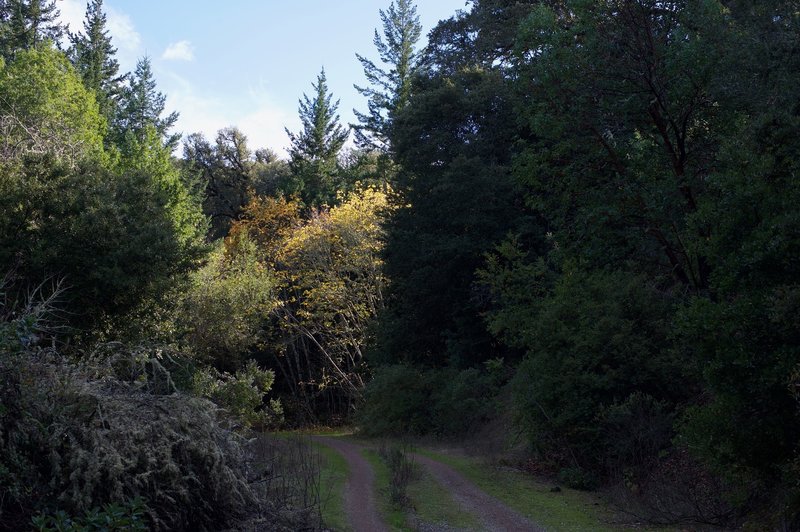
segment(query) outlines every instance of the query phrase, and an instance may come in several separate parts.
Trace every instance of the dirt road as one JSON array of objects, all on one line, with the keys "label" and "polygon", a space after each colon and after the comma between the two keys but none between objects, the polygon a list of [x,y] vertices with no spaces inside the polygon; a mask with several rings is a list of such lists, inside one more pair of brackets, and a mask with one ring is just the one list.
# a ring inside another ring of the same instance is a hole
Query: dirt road
[{"label": "dirt road", "polygon": [[355,532],[381,532],[389,530],[382,521],[376,505],[375,498],[374,473],[369,463],[361,454],[361,446],[337,438],[320,436],[314,436],[314,440],[337,451],[344,457],[348,464],[349,470],[345,491],[344,503],[350,525]]},{"label": "dirt road", "polygon": [[[423,455],[413,454],[415,462],[429,471],[432,477],[444,487],[465,512],[472,513],[488,532],[538,532],[544,529],[480,489],[462,475],[449,466]],[[316,441],[337,451],[346,459],[349,469],[345,495],[345,507],[351,527],[356,532],[377,532],[389,530],[382,521],[376,505],[374,473],[370,465],[361,453],[363,446],[334,437],[314,436]]]},{"label": "dirt road", "polygon": [[461,506],[463,510],[473,514],[483,525],[487,531],[498,532],[535,532],[544,531],[544,528],[538,526],[500,501],[484,492],[458,472],[446,465],[424,455],[414,454],[415,462],[426,468],[430,473],[451,495]]}]

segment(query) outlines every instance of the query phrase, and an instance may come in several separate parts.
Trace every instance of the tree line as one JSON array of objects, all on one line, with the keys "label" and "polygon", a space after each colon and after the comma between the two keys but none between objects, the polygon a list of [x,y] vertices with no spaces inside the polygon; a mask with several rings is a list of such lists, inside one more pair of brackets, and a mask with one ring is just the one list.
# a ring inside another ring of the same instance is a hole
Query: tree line
[{"label": "tree line", "polygon": [[570,485],[587,488],[614,483],[628,488],[627,508],[658,522],[686,519],[727,525],[745,522],[791,527],[796,518],[795,487],[798,435],[797,373],[800,351],[796,313],[798,260],[797,127],[797,6],[794,2],[679,1],[617,0],[601,2],[480,0],[433,29],[415,64],[408,102],[388,115],[389,152],[395,166],[384,256],[388,287],[369,357],[376,371],[361,414],[376,432],[466,432],[512,408],[511,424],[525,435],[537,463]]}]

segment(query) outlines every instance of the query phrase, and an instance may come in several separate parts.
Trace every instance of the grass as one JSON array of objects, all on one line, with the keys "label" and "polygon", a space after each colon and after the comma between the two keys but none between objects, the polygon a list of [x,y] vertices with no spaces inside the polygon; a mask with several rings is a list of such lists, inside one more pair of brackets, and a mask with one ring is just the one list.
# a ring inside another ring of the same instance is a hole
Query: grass
[{"label": "grass", "polygon": [[363,456],[368,460],[375,474],[376,498],[383,519],[392,531],[406,531],[417,530],[420,523],[435,524],[443,524],[465,530],[480,530],[480,524],[472,514],[464,511],[446,490],[422,467],[416,465],[413,478],[408,487],[407,494],[410,500],[410,506],[406,508],[400,507],[391,501],[389,485],[391,472],[388,466],[375,449],[367,448],[362,451]]},{"label": "grass", "polygon": [[349,470],[346,460],[337,451],[318,443],[313,443],[315,450],[319,452],[321,468],[320,475],[320,486],[321,512],[323,523],[332,530],[341,531],[350,531],[344,506],[344,498],[345,486]]},{"label": "grass", "polygon": [[590,530],[596,532],[622,530],[607,523],[613,516],[603,508],[591,494],[562,488],[560,492],[554,493],[550,491],[551,486],[536,480],[524,473],[510,469],[501,471],[477,459],[438,453],[419,448],[417,452],[448,465],[458,471],[487,493],[549,530],[560,531]]},{"label": "grass", "polygon": [[[552,484],[544,483],[522,472],[508,468],[500,470],[481,459],[418,448],[414,451],[448,465],[458,471],[481,489],[548,530],[561,531],[615,531],[627,528],[611,524],[615,515],[594,494],[562,488],[560,492],[550,492]],[[402,508],[392,503],[389,490],[390,469],[374,448],[375,441],[366,441],[342,434],[344,438],[367,446],[362,452],[375,472],[376,500],[380,514],[391,531],[413,531],[421,524],[445,524],[460,529],[477,530],[481,528],[475,516],[463,510],[447,491],[422,467],[417,466],[415,475],[408,488],[408,495],[411,502],[410,508]],[[336,530],[348,530],[343,504],[344,483],[347,475],[347,463],[333,450],[318,444],[323,464],[322,477],[323,517],[325,524]]]},{"label": "grass", "polygon": [[361,450],[362,454],[372,467],[375,475],[376,497],[378,508],[385,524],[393,531],[400,531],[404,532],[414,530],[408,523],[406,510],[392,503],[389,492],[390,476],[390,470],[375,450],[369,448]]},{"label": "grass", "polygon": [[445,524],[459,529],[472,530],[480,530],[480,524],[473,514],[464,511],[448,492],[422,467],[417,466],[416,476],[408,488],[408,494],[414,507],[417,520],[423,523],[438,525]]}]

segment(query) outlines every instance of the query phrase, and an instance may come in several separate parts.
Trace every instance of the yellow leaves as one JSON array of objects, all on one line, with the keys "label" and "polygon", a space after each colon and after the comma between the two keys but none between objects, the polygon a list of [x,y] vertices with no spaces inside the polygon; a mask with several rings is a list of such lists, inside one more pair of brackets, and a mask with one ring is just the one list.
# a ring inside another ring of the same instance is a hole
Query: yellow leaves
[{"label": "yellow leaves", "polygon": [[298,200],[294,199],[277,198],[258,196],[251,194],[252,200],[245,206],[243,219],[234,223],[225,242],[228,249],[228,239],[233,244],[239,239],[241,234],[246,232],[259,246],[268,258],[272,258],[280,246],[301,223],[300,214],[301,206]]},{"label": "yellow leaves", "polygon": [[[317,379],[326,386],[347,386],[354,389],[364,384],[357,372],[362,364],[362,347],[366,343],[367,325],[382,306],[382,288],[385,283],[380,256],[383,245],[383,218],[390,210],[385,191],[365,188],[342,198],[341,204],[328,210],[320,210],[303,221],[299,203],[292,199],[256,197],[247,205],[243,219],[234,224],[220,254],[225,267],[215,273],[226,286],[236,283],[227,293],[236,296],[231,303],[219,306],[220,314],[237,305],[245,310],[243,317],[256,317],[267,309],[273,319],[269,322],[277,329],[264,335],[275,339],[275,350],[289,349],[315,361],[303,381],[309,383]],[[253,306],[246,277],[258,276],[262,273],[272,284],[268,300],[259,300]],[[254,324],[263,327],[265,322],[242,320],[244,327],[239,336],[252,340],[247,327]],[[209,331],[208,339],[221,337],[220,331]],[[221,318],[233,328],[239,324]]]}]

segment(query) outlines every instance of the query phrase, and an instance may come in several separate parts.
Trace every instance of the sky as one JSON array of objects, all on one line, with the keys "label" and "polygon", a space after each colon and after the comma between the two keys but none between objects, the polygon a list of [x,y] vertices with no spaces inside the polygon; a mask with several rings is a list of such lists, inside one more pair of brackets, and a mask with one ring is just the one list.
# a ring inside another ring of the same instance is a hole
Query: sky
[{"label": "sky", "polygon": [[[340,99],[339,115],[343,125],[354,122],[353,108],[366,111],[366,101],[352,86],[366,83],[356,52],[373,60],[378,60],[373,41],[374,30],[381,29],[379,10],[388,8],[390,0],[233,0],[226,3],[203,0],[104,0],[108,28],[123,72],[134,70],[137,60],[145,55],[150,56],[159,91],[166,95],[167,112],[178,111],[180,116],[176,129],[185,134],[201,132],[212,140],[219,129],[236,125],[248,136],[250,149],[270,148],[285,157],[289,141],[284,129],[299,130],[298,99],[312,92],[311,84],[324,66],[333,99]],[[416,3],[425,36],[440,20],[448,18],[465,7],[466,0],[420,0]],[[64,22],[74,31],[82,30],[87,0],[59,0],[57,4]]]}]

